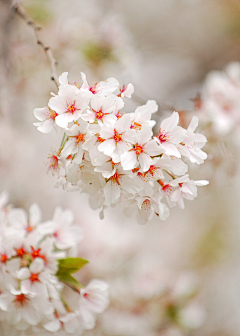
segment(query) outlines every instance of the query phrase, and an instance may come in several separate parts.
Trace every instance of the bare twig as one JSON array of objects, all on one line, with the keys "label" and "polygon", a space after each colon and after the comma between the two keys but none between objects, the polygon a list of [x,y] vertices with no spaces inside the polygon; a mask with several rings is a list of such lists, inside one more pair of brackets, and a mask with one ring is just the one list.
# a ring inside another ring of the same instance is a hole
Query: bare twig
[{"label": "bare twig", "polygon": [[45,45],[43,41],[39,38],[39,33],[42,28],[36,23],[34,21],[26,12],[23,8],[21,8],[19,4],[14,4],[13,7],[14,11],[30,26],[32,27],[35,33],[36,38],[37,42],[42,48],[46,55],[50,64],[52,73],[51,74],[51,78],[55,83],[58,88],[58,84],[59,86],[58,76],[56,68],[57,62],[53,55],[52,51],[50,47]]}]

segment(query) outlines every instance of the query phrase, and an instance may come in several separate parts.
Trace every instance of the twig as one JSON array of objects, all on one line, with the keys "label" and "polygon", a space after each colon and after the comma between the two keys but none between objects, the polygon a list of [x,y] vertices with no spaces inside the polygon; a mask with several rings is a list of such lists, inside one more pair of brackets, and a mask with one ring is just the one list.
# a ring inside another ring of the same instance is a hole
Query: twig
[{"label": "twig", "polygon": [[14,4],[13,7],[14,11],[30,26],[32,27],[35,33],[36,38],[37,42],[42,48],[46,55],[50,64],[52,73],[51,74],[51,78],[55,83],[58,88],[59,84],[58,77],[56,66],[57,62],[53,55],[52,51],[50,47],[45,45],[43,41],[39,38],[39,33],[42,28],[36,23],[33,20],[26,12],[24,9],[19,6],[19,4]]}]

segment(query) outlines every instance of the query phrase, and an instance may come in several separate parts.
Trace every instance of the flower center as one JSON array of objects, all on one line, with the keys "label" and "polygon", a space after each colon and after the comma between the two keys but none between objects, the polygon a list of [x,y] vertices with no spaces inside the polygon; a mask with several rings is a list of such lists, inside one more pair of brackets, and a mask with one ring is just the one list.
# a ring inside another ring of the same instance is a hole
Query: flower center
[{"label": "flower center", "polygon": [[38,258],[36,257],[41,258],[45,261],[46,261],[46,257],[45,256],[40,254],[41,248],[40,248],[36,250],[31,246],[32,251],[31,255],[33,259]]},{"label": "flower center", "polygon": [[168,134],[170,133],[162,133],[160,129],[159,132],[158,138],[161,143],[167,142],[169,139],[169,135]]},{"label": "flower center", "polygon": [[28,231],[30,233],[34,228],[32,226],[28,225],[27,229],[27,233]]},{"label": "flower center", "polygon": [[55,120],[55,119],[58,115],[56,112],[50,109],[49,108],[49,113],[50,119]]},{"label": "flower center", "polygon": [[94,83],[96,84],[90,86],[89,89],[89,91],[93,93],[94,94],[96,94],[98,91],[97,87],[98,83]]},{"label": "flower center", "polygon": [[26,252],[23,247],[22,248],[16,249],[17,256],[22,257],[23,257],[24,254],[26,254]]},{"label": "flower center", "polygon": [[137,143],[135,146],[134,150],[136,153],[137,157],[142,153],[144,152],[144,146],[142,146]]},{"label": "flower center", "polygon": [[114,136],[112,137],[118,144],[118,142],[122,142],[123,141],[122,138],[122,134],[119,134],[114,128]]},{"label": "flower center", "polygon": [[8,258],[7,258],[6,254],[2,254],[1,257],[1,262],[4,263],[6,262]]},{"label": "flower center", "polygon": [[146,199],[142,204],[141,208],[143,208],[145,210],[150,210],[151,208],[150,204],[150,200],[148,199]]},{"label": "flower center", "polygon": [[162,185],[162,189],[167,196],[170,196],[173,190],[173,187],[168,184],[167,184],[163,186]]},{"label": "flower center", "polygon": [[14,301],[16,305],[16,306],[20,307],[21,305],[21,307],[25,305],[26,305],[27,300],[28,300],[24,294],[19,294],[21,295],[17,295],[15,300]]},{"label": "flower center", "polygon": [[32,274],[30,278],[30,281],[33,282],[40,282],[39,277],[38,279],[39,274]]},{"label": "flower center", "polygon": [[105,139],[101,138],[99,134],[96,134],[97,138],[97,142],[101,143],[105,141]]},{"label": "flower center", "polygon": [[84,142],[84,140],[85,134],[83,134],[79,132],[79,133],[76,137],[75,135],[76,140],[76,144],[79,144],[79,142]]},{"label": "flower center", "polygon": [[74,114],[73,113],[78,109],[75,107],[75,103],[67,105],[67,111],[66,112]]},{"label": "flower center", "polygon": [[132,129],[141,130],[141,124],[140,124],[136,122],[132,123],[134,124],[131,124],[130,128]]},{"label": "flower center", "polygon": [[119,185],[120,185],[120,182],[122,174],[120,174],[117,172],[112,176],[110,178],[111,182],[111,186],[112,185],[115,183]]}]

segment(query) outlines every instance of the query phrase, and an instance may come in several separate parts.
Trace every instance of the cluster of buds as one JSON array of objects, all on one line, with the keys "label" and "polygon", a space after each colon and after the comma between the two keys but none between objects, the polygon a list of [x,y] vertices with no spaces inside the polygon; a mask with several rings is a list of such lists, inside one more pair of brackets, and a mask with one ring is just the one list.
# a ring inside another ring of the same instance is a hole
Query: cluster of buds
[{"label": "cluster of buds", "polygon": [[[97,313],[103,312],[109,304],[108,285],[103,281],[94,279],[85,288],[71,275],[86,264],[87,260],[71,256],[71,250],[82,240],[83,236],[80,227],[73,223],[73,216],[72,211],[56,208],[53,219],[46,222],[41,222],[41,211],[38,205],[32,204],[29,210],[29,215],[21,208],[13,208],[7,204],[8,197],[6,193],[1,193],[0,199],[0,327],[8,325],[14,330],[14,336],[17,330],[40,336],[56,335],[60,332],[62,336],[71,334],[80,335],[84,330],[88,330],[94,327]],[[64,298],[64,290],[66,286],[70,287],[76,295],[74,305],[70,297]]]},{"label": "cluster of buds", "polygon": [[[154,136],[152,129],[155,124],[151,117],[158,109],[156,102],[150,99],[145,105],[137,107],[135,111],[130,113],[122,113],[124,106],[124,98],[130,98],[135,89],[132,84],[121,87],[116,79],[112,78],[91,85],[87,82],[85,74],[81,73],[82,84],[69,84],[67,71],[59,77],[60,84],[58,94],[49,99],[48,107],[34,109],[34,115],[40,121],[34,124],[42,133],[48,133],[54,128],[64,133],[60,148],[52,153],[49,158],[49,169],[58,173],[59,177],[57,184],[62,186],[66,190],[75,190],[88,193],[90,197],[90,204],[94,209],[101,208],[100,216],[102,216],[104,208],[122,203],[126,215],[136,212],[139,223],[147,223],[155,214],[164,221],[169,215],[169,208],[177,204],[184,209],[184,199],[193,200],[197,195],[197,186],[207,185],[208,181],[192,181],[187,173],[188,165],[181,159],[186,158],[193,163],[202,164],[207,156],[201,149],[206,143],[205,136],[194,132],[198,125],[198,117],[193,117],[187,129],[178,126],[179,116],[176,111],[161,123],[158,135]],[[59,170],[63,168],[63,175]],[[165,198],[168,206],[163,202]]]}]

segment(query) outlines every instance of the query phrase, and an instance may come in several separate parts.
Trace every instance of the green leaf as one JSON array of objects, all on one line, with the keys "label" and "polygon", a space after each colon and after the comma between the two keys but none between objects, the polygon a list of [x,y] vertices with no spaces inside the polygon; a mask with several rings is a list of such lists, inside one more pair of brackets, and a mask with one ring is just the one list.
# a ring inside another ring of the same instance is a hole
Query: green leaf
[{"label": "green leaf", "polygon": [[60,274],[62,275],[58,275],[59,280],[64,283],[67,284],[71,285],[78,288],[81,287],[83,287],[83,285],[82,285],[73,277],[69,274]]},{"label": "green leaf", "polygon": [[66,259],[62,259],[58,260],[59,264],[59,269],[64,269],[68,270],[68,273],[73,273],[69,271],[72,270],[75,272],[80,269],[88,263],[88,261],[84,259],[80,258],[64,258]]},{"label": "green leaf", "polygon": [[80,269],[78,268],[68,268],[60,266],[59,267],[57,274],[72,274],[78,271]]}]

